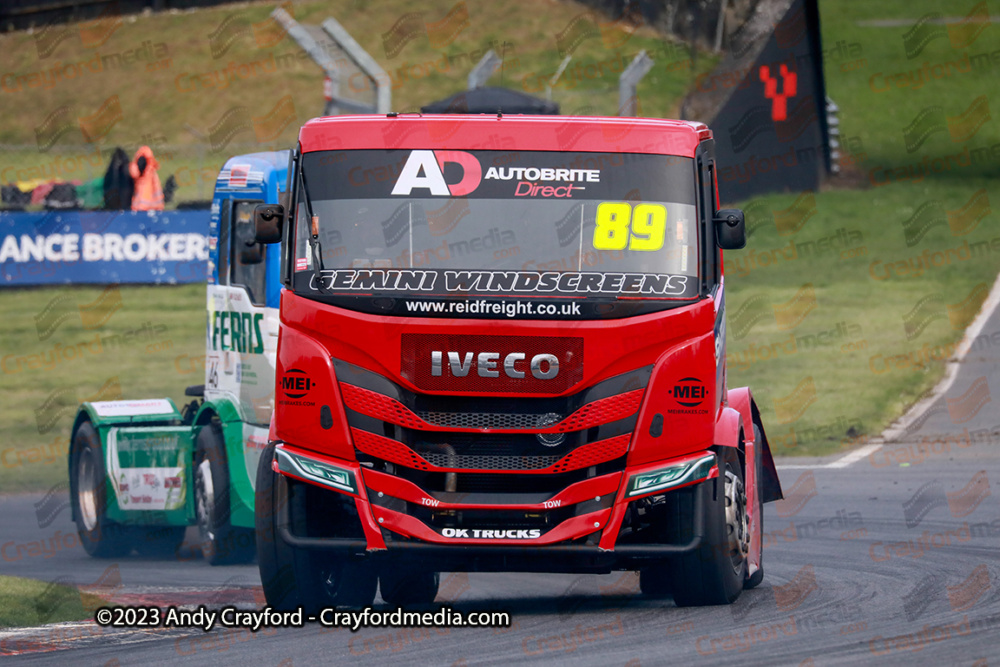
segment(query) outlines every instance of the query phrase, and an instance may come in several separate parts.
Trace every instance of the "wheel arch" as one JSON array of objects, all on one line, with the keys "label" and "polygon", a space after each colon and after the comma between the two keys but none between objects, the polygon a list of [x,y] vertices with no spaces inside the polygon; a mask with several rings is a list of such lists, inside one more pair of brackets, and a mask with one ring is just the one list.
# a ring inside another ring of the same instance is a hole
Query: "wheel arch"
[{"label": "wheel arch", "polygon": [[741,414],[737,410],[727,406],[722,408],[716,421],[713,441],[715,445],[740,449],[743,442],[743,432],[744,426]]},{"label": "wheel arch", "polygon": [[[195,417],[193,425],[194,431],[193,436],[196,443],[202,429],[213,424],[218,424],[225,457],[225,463],[230,481],[229,498],[231,516],[236,527],[253,526],[253,480],[243,480],[245,466],[244,437],[244,421],[238,407],[230,400],[223,398],[214,398],[203,403]],[[198,448],[196,444],[192,452],[192,468],[196,464]]]},{"label": "wheel arch", "polygon": [[763,503],[784,499],[779,479],[758,407],[748,386],[729,390],[727,396],[727,400],[729,407],[738,412],[744,433],[753,434],[754,425],[758,428],[761,435],[761,442],[758,446],[761,458],[762,479],[760,485],[760,490]]},{"label": "wheel arch", "polygon": [[[194,431],[193,435],[196,440],[202,429],[217,422],[220,428],[228,460],[230,451],[226,436],[226,424],[233,422],[242,422],[239,412],[233,403],[224,399],[205,400],[199,408],[193,422]],[[192,455],[196,456],[196,447]]]},{"label": "wheel arch", "polygon": [[243,421],[237,408],[231,401],[224,399],[213,399],[211,400],[205,400],[201,405],[195,417],[194,424],[197,426],[203,426],[211,422],[213,417],[217,417],[223,423],[235,421]]}]

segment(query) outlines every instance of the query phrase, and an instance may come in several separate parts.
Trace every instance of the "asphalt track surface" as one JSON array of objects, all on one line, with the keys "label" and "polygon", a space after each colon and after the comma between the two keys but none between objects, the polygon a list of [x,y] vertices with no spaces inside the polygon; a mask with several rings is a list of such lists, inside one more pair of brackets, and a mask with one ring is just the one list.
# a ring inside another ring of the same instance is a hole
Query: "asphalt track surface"
[{"label": "asphalt track surface", "polygon": [[[1000,398],[1000,345],[982,344],[964,356],[950,389],[891,442],[866,446],[851,458],[779,461],[786,500],[765,506],[764,582],[729,606],[679,609],[669,600],[649,600],[639,595],[636,575],[444,574],[437,603],[462,611],[496,609],[511,612],[511,628],[372,628],[356,631],[319,627],[267,629],[255,634],[241,629],[103,630],[91,622],[0,632],[0,654],[5,662],[111,665],[163,663],[273,665],[389,663],[451,665],[528,663],[609,665],[716,664],[819,665],[852,664],[988,665],[1000,659],[1000,412],[991,394]],[[128,558],[110,562],[88,558],[76,540],[65,494],[0,496],[0,573],[76,584],[109,596],[115,603],[256,607],[262,603],[256,566],[211,567],[194,556],[177,561]],[[1000,315],[996,310],[984,323],[982,334],[1000,339]],[[378,597],[375,608],[389,609]]]}]

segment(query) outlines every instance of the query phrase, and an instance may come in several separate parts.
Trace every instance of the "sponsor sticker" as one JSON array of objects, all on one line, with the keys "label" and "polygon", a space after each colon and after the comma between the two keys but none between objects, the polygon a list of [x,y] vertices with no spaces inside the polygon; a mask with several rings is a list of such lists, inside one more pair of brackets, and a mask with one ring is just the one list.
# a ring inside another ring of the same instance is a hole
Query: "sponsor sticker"
[{"label": "sponsor sticker", "polygon": [[314,291],[408,291],[434,293],[484,294],[506,295],[511,294],[616,296],[622,295],[684,298],[695,286],[691,276],[666,274],[573,272],[415,270],[411,269],[331,269],[322,271],[318,282],[314,275],[309,287]]},{"label": "sponsor sticker", "polygon": [[708,390],[703,381],[695,377],[685,377],[675,382],[672,388],[668,390],[668,394],[672,396],[676,404],[683,407],[667,411],[673,414],[707,414],[707,410],[700,407],[708,396]]},{"label": "sponsor sticker", "polygon": [[280,389],[286,398],[279,399],[278,403],[282,405],[295,406],[315,406],[315,402],[311,401],[306,398],[311,389],[315,388],[317,384],[304,370],[293,368],[287,370],[280,379]]},{"label": "sponsor sticker", "polygon": [[187,427],[147,428],[114,428],[109,429],[107,437],[106,464],[109,476],[112,481],[119,508],[123,510],[174,510],[183,508],[186,501],[186,472],[182,461],[185,451],[180,439],[190,437]]},{"label": "sponsor sticker", "polygon": [[231,168],[229,178],[229,183],[230,187],[246,187],[247,183],[247,179],[250,171],[250,165],[233,165]]},{"label": "sponsor sticker", "polygon": [[112,417],[169,414],[173,414],[175,409],[168,399],[149,399],[143,400],[103,401],[91,403],[96,415],[103,417]]}]

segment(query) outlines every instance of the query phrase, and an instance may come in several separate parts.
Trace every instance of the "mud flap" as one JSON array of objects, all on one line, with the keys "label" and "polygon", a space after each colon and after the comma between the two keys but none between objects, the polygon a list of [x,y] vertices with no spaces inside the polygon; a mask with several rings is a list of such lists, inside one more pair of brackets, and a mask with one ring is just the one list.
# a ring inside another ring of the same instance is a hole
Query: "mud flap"
[{"label": "mud flap", "polygon": [[193,453],[192,428],[182,426],[146,427],[125,427],[113,426],[99,429],[105,458],[109,500],[107,514],[113,520],[132,525],[188,525],[194,518],[193,487],[191,464]]},{"label": "mud flap", "polygon": [[755,403],[751,398],[751,413],[753,422],[760,431],[762,443],[758,450],[761,457],[761,472],[760,489],[763,503],[783,500],[783,493],[772,454],[768,442],[766,432],[763,426],[758,409]]}]

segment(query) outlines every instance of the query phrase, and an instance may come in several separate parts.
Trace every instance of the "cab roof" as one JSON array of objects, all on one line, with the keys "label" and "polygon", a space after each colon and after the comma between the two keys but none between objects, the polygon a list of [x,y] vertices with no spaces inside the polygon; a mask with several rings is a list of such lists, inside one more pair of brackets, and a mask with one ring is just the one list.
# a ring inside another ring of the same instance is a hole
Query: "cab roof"
[{"label": "cab roof", "polygon": [[273,179],[277,180],[280,188],[284,188],[285,175],[287,171],[289,156],[289,150],[281,150],[240,155],[229,158],[217,176],[216,185],[216,190],[222,190],[252,188],[262,188]]},{"label": "cab roof", "polygon": [[299,140],[302,152],[361,149],[429,149],[569,151],[662,154],[693,157],[699,143],[712,138],[711,130],[703,123],[687,121],[622,117],[585,117],[563,116],[419,114],[406,113],[397,115],[365,115],[324,117],[310,120],[300,129]]}]

